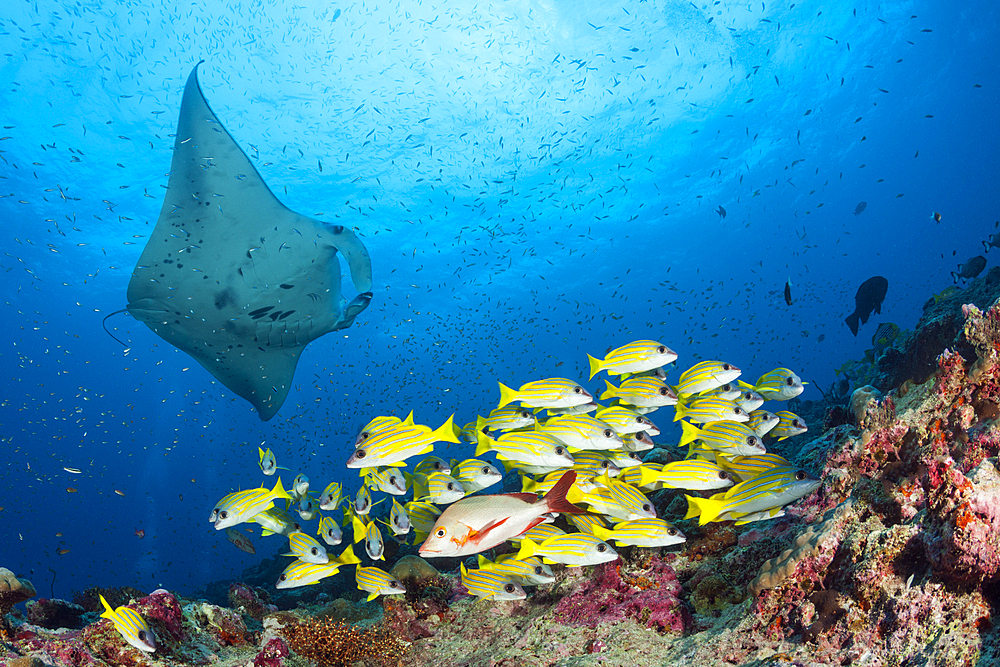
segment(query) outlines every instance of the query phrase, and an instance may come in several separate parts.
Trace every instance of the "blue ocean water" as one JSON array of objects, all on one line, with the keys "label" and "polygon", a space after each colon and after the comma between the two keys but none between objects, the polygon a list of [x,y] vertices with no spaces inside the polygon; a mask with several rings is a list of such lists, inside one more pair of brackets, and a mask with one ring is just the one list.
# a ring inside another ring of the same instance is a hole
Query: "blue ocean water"
[{"label": "blue ocean water", "polygon": [[[270,446],[290,476],[303,471],[321,488],[336,478],[356,489],[358,476],[343,469],[357,430],[375,415],[414,412],[418,422],[437,426],[451,414],[462,424],[497,405],[497,380],[513,386],[542,377],[588,378],[586,357],[641,337],[661,340],[679,353],[678,370],[702,359],[726,359],[752,379],[776,366],[789,366],[810,382],[803,399],[820,399],[844,361],[862,357],[879,322],[913,327],[927,298],[951,284],[956,265],[981,253],[998,220],[998,9],[992,2],[809,3],[394,3],[134,3],[16,1],[0,10],[0,219],[3,223],[2,294],[7,336],[0,348],[0,430],[5,458],[0,486],[0,565],[32,578],[41,593],[62,596],[85,586],[131,585],[192,593],[211,580],[230,578],[286,545],[256,538],[257,556],[237,551],[205,520],[217,500],[231,491],[261,483],[256,446]],[[321,337],[304,351],[287,402],[267,423],[190,358],[126,315],[108,320],[127,351],[101,329],[102,318],[123,306],[129,277],[160,212],[184,81],[198,60],[204,95],[278,198],[292,210],[356,229],[373,257],[374,301],[351,328]],[[859,284],[876,274],[890,281],[885,304],[855,338],[844,324]],[[438,445],[444,458],[471,455],[467,445]],[[786,305],[781,290],[790,279],[793,305]]]}]

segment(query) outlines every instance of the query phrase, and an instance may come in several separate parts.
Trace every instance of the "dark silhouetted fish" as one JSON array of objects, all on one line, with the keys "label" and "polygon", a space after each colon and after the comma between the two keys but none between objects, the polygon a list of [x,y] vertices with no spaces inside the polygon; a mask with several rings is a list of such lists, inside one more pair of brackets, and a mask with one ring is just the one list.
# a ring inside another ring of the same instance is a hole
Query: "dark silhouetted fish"
[{"label": "dark silhouetted fish", "polygon": [[983,241],[984,248],[984,252],[988,252],[991,247],[1000,248],[1000,232],[996,232],[990,237],[988,241]]},{"label": "dark silhouetted fish", "polygon": [[857,216],[865,210],[868,202],[863,201],[858,203],[853,214]]},{"label": "dark silhouetted fish", "polygon": [[875,276],[862,283],[857,292],[855,298],[856,307],[854,312],[845,319],[845,321],[854,335],[858,334],[859,322],[866,323],[872,312],[881,314],[881,305],[886,295],[888,287],[888,282],[886,278],[879,276]]},{"label": "dark silhouetted fish", "polygon": [[719,214],[720,218],[725,219],[727,214],[726,210],[720,205],[718,208],[717,213]]},{"label": "dark silhouetted fish", "polygon": [[789,278],[784,287],[784,298],[788,306],[792,305],[791,288],[791,283]]},{"label": "dark silhouetted fish", "polygon": [[957,272],[951,272],[956,284],[959,279],[966,280],[970,280],[978,276],[986,266],[987,260],[981,254],[970,259],[965,263],[959,266]]}]

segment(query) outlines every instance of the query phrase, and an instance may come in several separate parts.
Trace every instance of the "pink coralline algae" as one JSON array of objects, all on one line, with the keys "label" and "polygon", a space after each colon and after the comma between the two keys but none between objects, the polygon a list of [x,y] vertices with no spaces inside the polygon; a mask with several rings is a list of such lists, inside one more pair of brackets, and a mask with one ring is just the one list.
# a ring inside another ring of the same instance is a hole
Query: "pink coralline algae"
[{"label": "pink coralline algae", "polygon": [[661,631],[682,632],[684,628],[684,611],[680,600],[681,586],[672,567],[658,556],[650,556],[645,567],[637,567],[618,561],[597,565],[579,589],[560,600],[554,609],[554,619],[562,624],[578,626],[595,627],[600,623],[621,621],[627,618],[635,619],[649,628],[655,628]]},{"label": "pink coralline algae", "polygon": [[263,593],[242,583],[235,583],[229,586],[228,595],[229,606],[238,612],[260,621],[266,614],[275,612],[279,609],[275,605],[269,604]]},{"label": "pink coralline algae", "polygon": [[158,589],[149,595],[140,599],[132,606],[138,613],[144,617],[157,639],[158,645],[168,642],[181,643],[186,639],[183,627],[184,620],[181,605],[175,595],[163,589]]},{"label": "pink coralline algae", "polygon": [[267,641],[263,648],[256,656],[253,661],[254,667],[281,667],[284,663],[283,659],[289,655],[289,650],[287,644],[282,638],[274,637]]}]

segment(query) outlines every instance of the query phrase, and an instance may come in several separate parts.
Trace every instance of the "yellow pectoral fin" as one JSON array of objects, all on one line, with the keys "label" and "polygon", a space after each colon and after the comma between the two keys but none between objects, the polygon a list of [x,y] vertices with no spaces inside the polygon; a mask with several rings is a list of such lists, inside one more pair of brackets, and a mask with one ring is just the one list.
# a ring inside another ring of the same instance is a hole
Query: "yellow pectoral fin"
[{"label": "yellow pectoral fin", "polygon": [[369,602],[373,600],[379,596],[379,592],[372,592],[367,596],[366,601]]}]

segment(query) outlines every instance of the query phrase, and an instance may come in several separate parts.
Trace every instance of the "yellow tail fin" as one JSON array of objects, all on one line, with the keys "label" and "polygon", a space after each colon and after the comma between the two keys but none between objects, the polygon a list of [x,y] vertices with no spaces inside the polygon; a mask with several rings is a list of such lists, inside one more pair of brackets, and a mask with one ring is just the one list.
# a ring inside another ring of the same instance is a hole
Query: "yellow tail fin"
[{"label": "yellow tail fin", "polygon": [[112,608],[103,596],[99,594],[100,600],[105,609],[105,610],[100,616],[103,618],[113,618],[115,613]]},{"label": "yellow tail fin", "polygon": [[611,530],[597,524],[595,524],[591,527],[591,531],[594,536],[597,537],[603,541],[607,542],[612,534]]},{"label": "yellow tail fin", "polygon": [[609,398],[616,397],[619,395],[619,388],[613,385],[609,381],[605,380],[607,388],[600,396],[600,400],[605,400]]},{"label": "yellow tail fin", "polygon": [[699,525],[704,525],[716,519],[722,511],[724,504],[722,501],[686,495],[689,505],[687,514],[685,518],[699,517]]},{"label": "yellow tail fin", "polygon": [[339,563],[345,566],[350,565],[355,565],[361,562],[359,558],[354,553],[353,548],[353,544],[350,544],[341,554],[334,559],[334,562]]},{"label": "yellow tail fin", "polygon": [[461,442],[455,433],[455,426],[453,420],[453,415],[451,415],[442,426],[432,432],[431,437],[436,441],[441,441],[455,443]]},{"label": "yellow tail fin", "polygon": [[535,555],[538,553],[537,545],[531,540],[527,538],[521,539],[521,545],[516,557],[517,560],[522,560]]},{"label": "yellow tail fin", "polygon": [[602,370],[602,362],[588,354],[587,356],[589,361],[590,371],[590,379],[592,379],[596,374]]},{"label": "yellow tail fin", "polygon": [[517,400],[517,392],[501,383],[498,382],[501,394],[501,398],[498,407],[501,408]]},{"label": "yellow tail fin", "polygon": [[493,439],[480,431],[477,431],[476,435],[477,439],[477,446],[475,452],[475,456],[480,456],[491,451]]},{"label": "yellow tail fin", "polygon": [[681,421],[682,433],[678,445],[679,449],[701,437],[701,429],[686,421]]},{"label": "yellow tail fin", "polygon": [[280,476],[276,482],[271,494],[274,499],[282,498],[291,501],[291,497],[284,488],[281,481]]}]

